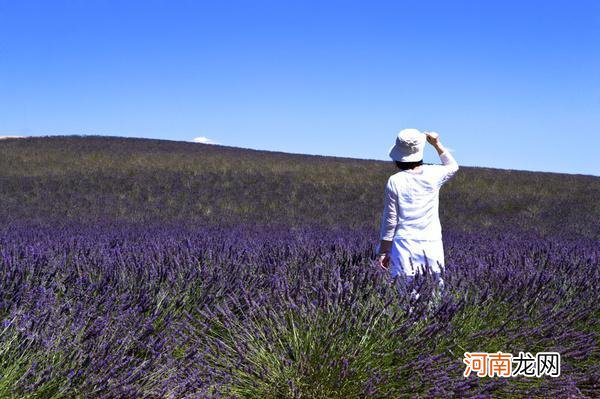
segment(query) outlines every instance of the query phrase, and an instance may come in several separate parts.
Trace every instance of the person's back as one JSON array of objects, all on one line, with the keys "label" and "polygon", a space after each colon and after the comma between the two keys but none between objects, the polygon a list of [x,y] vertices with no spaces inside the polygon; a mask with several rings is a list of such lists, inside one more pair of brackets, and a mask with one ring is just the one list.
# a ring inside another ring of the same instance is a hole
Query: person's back
[{"label": "person's back", "polygon": [[425,240],[441,239],[441,225],[439,219],[439,189],[456,171],[458,167],[455,162],[449,161],[448,165],[424,165],[417,171],[406,170],[397,172],[389,178],[388,184],[397,197],[397,222],[394,234],[406,238]]}]

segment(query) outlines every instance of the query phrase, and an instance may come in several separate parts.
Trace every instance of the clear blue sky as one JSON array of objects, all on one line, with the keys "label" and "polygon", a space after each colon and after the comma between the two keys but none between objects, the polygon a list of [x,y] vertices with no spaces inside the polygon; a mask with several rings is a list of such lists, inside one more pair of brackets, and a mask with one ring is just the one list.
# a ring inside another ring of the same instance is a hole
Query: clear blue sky
[{"label": "clear blue sky", "polygon": [[[58,1],[0,0],[0,135],[95,134],[187,140],[203,136],[225,145],[280,151],[388,160],[387,151],[401,127],[437,130],[462,165],[600,175],[600,1],[594,1],[308,1],[102,1],[98,0]],[[435,161],[434,152],[429,149],[425,161]]]}]

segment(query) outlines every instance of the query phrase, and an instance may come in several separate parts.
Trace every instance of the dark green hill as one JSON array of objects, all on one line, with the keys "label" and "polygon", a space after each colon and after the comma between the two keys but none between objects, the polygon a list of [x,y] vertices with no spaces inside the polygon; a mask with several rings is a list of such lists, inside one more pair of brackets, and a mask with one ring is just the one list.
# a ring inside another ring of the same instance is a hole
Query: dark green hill
[{"label": "dark green hill", "polygon": [[[397,171],[391,162],[269,152],[221,146],[162,140],[93,136],[55,136],[0,140],[0,220],[4,222],[33,220],[56,223],[71,220],[95,221],[120,220],[135,222],[236,223],[241,222],[286,224],[294,227],[309,224],[377,228],[382,208],[383,188],[388,176]],[[485,228],[524,228],[552,234],[582,235],[599,238],[600,203],[600,177],[468,167],[461,167],[456,176],[442,189],[440,211],[444,229],[474,230]]]}]

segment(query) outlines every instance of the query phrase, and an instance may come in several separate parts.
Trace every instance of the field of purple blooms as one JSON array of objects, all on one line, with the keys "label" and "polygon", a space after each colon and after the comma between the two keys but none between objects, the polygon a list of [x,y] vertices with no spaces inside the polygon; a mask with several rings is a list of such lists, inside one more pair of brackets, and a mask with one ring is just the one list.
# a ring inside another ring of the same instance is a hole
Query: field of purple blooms
[{"label": "field of purple blooms", "polygon": [[[0,398],[595,398],[600,391],[600,268],[600,204],[600,177],[462,167],[453,180],[442,189],[440,204],[446,256],[445,289],[440,293],[426,277],[407,287],[400,281],[391,282],[372,264],[386,178],[395,171],[387,162],[273,153],[171,141],[91,137],[55,137],[0,141]],[[463,352],[560,352],[560,377],[464,377]],[[416,300],[408,294],[414,289],[421,294]]]}]

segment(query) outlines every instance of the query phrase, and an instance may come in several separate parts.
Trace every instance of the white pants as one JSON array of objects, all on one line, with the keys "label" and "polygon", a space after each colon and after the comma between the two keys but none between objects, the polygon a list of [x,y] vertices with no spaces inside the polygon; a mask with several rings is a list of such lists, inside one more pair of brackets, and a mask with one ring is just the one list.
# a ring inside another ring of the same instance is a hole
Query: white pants
[{"label": "white pants", "polygon": [[392,279],[399,274],[406,278],[412,278],[417,274],[421,274],[425,269],[426,261],[431,272],[438,274],[444,269],[444,252],[442,240],[421,240],[405,239],[395,235],[393,241],[390,256],[390,272]]}]

